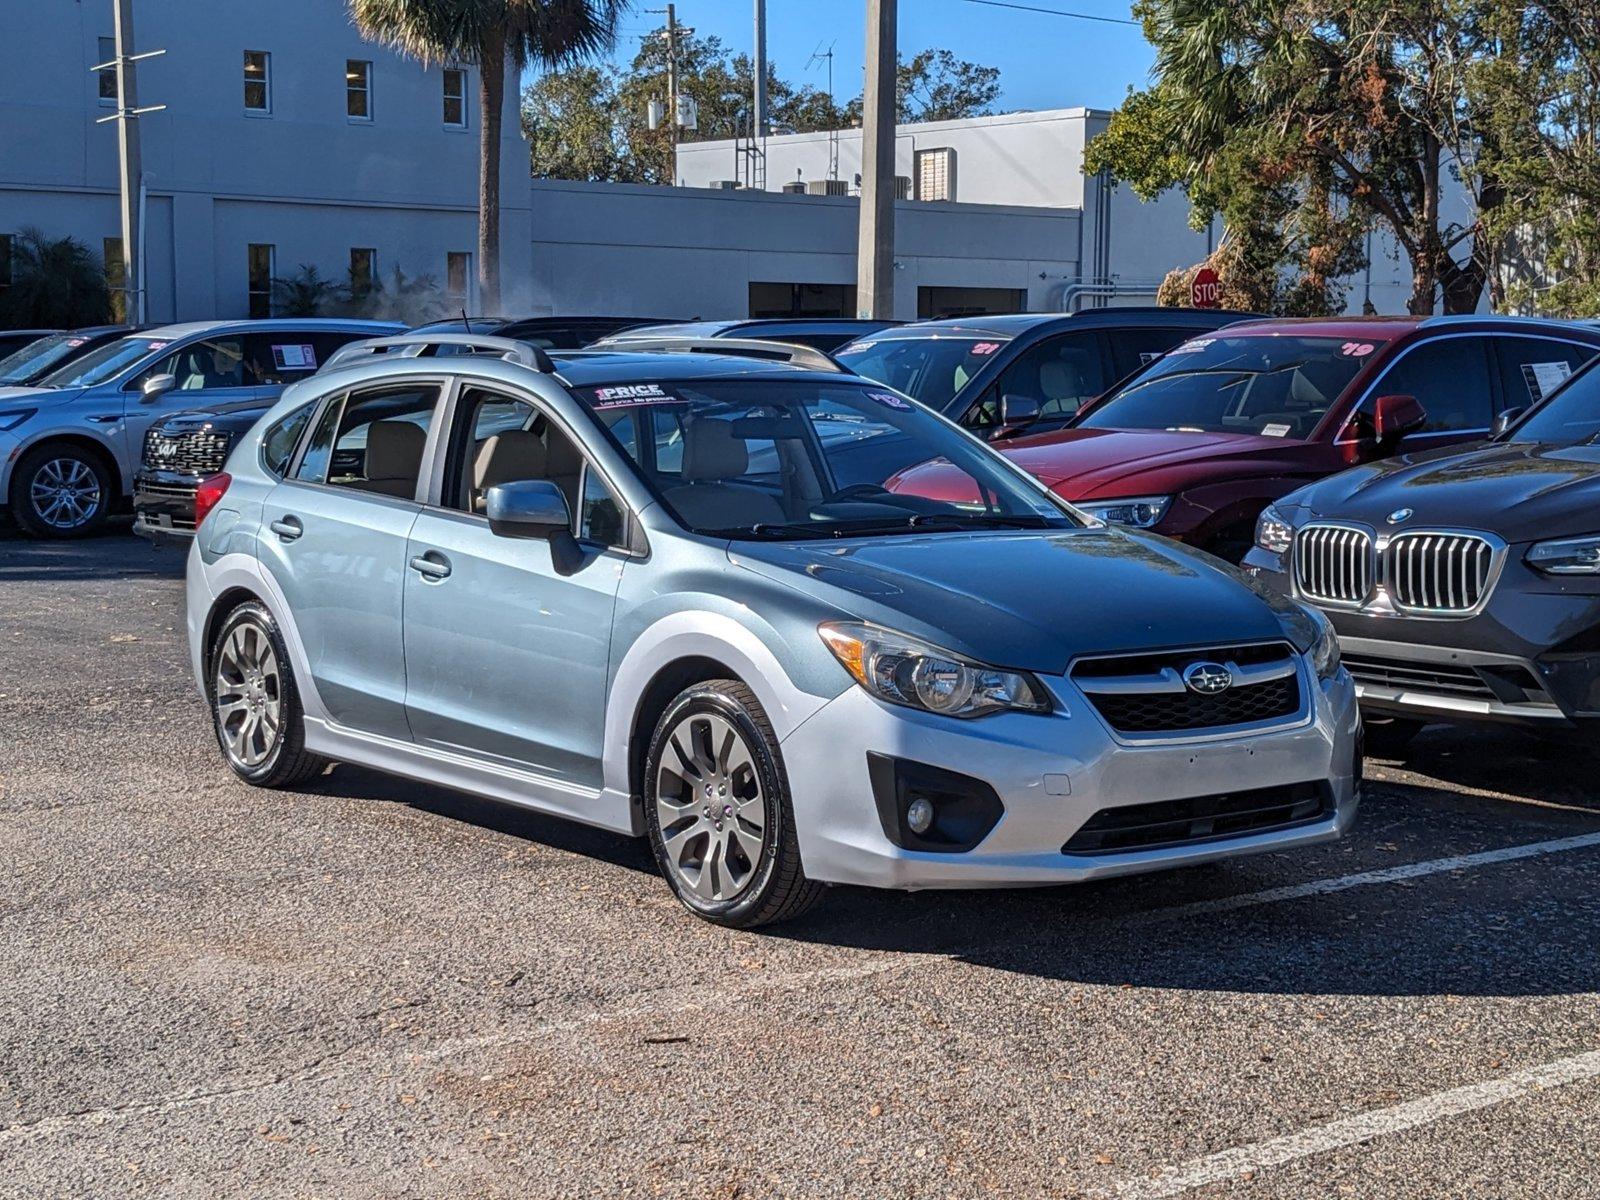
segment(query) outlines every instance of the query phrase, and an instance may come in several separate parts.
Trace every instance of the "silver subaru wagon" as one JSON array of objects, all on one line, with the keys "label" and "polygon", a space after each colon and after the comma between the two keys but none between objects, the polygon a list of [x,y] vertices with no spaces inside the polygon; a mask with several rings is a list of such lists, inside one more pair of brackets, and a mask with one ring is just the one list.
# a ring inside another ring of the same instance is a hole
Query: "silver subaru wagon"
[{"label": "silver subaru wagon", "polygon": [[[1355,819],[1361,742],[1353,688],[1326,620],[1297,602],[1256,591],[1228,566],[1184,546],[1086,519],[958,427],[895,392],[792,345],[657,346],[653,352],[547,354],[522,343],[463,335],[412,335],[346,347],[320,375],[291,387],[201,489],[186,584],[192,665],[228,766],[252,785],[300,785],[337,759],[649,838],[664,877],[688,909],[711,921],[744,928],[798,915],[832,882],[907,888],[1056,884],[1300,846],[1335,838]],[[970,477],[975,503],[920,497],[899,480],[907,467],[939,458]]]}]

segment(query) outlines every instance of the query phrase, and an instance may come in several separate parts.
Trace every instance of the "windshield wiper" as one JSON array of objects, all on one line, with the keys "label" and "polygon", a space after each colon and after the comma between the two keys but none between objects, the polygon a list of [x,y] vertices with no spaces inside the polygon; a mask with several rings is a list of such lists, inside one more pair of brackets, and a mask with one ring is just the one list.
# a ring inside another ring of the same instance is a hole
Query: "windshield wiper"
[{"label": "windshield wiper", "polygon": [[1009,514],[953,512],[915,514],[908,521],[908,525],[924,528],[941,524],[957,527],[983,527],[1026,529],[1055,528],[1051,518],[1035,514]]}]

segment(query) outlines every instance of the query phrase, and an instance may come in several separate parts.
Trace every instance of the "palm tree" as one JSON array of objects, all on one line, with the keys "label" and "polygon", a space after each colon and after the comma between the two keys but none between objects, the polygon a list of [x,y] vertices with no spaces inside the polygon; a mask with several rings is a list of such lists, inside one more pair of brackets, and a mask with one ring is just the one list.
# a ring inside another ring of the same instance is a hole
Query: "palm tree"
[{"label": "palm tree", "polygon": [[33,226],[21,230],[11,242],[11,285],[0,290],[0,328],[58,327],[68,328],[105,322],[111,316],[111,302],[105,270],[86,245],[71,237],[51,238]]},{"label": "palm tree", "polygon": [[500,304],[500,154],[507,65],[520,69],[534,61],[551,70],[611,48],[615,41],[616,26],[628,0],[347,0],[352,18],[363,35],[426,63],[455,62],[476,65],[479,77],[480,182],[479,281],[481,310],[494,312]]}]

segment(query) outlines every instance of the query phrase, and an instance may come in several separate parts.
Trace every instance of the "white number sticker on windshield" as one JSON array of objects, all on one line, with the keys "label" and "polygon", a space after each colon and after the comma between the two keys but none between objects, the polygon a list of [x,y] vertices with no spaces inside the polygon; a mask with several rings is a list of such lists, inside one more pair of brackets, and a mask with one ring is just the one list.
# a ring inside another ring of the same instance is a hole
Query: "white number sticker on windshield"
[{"label": "white number sticker on windshield", "polygon": [[1216,339],[1201,338],[1190,340],[1176,347],[1172,353],[1179,353],[1200,351],[1210,346]]},{"label": "white number sticker on windshield", "polygon": [[1289,434],[1291,427],[1286,424],[1268,424],[1263,427],[1260,432],[1260,436],[1271,437],[1285,437]]},{"label": "white number sticker on windshield", "polygon": [[910,410],[912,406],[910,402],[891,393],[872,391],[865,394],[885,406],[900,410]]}]

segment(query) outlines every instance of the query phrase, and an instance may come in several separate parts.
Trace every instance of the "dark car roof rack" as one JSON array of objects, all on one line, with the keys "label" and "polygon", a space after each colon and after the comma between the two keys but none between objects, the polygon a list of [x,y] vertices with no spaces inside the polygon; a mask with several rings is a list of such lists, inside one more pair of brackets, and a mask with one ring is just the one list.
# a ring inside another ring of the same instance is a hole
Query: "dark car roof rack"
[{"label": "dark car roof rack", "polygon": [[555,363],[543,349],[512,338],[461,333],[433,333],[422,331],[363,340],[345,345],[329,358],[324,369],[348,365],[359,360],[387,356],[415,358],[429,356],[440,347],[460,347],[470,354],[493,356],[548,374],[555,372]]},{"label": "dark car roof rack", "polygon": [[807,369],[833,373],[854,375],[853,371],[823,351],[807,346],[779,341],[745,338],[660,337],[656,338],[631,338],[600,349],[606,353],[699,353],[780,362]]}]

